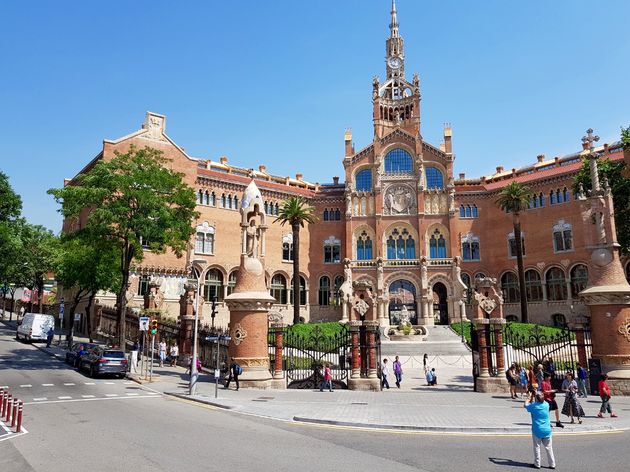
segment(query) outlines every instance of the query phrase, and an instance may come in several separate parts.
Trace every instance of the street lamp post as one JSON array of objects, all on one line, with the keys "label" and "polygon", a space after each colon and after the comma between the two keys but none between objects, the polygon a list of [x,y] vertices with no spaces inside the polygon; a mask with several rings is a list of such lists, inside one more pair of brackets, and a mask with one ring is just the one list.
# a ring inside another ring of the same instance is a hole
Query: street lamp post
[{"label": "street lamp post", "polygon": [[460,319],[461,341],[463,343],[465,342],[464,339],[463,316],[464,312],[464,304],[463,300],[459,300],[458,305],[459,303]]},{"label": "street lamp post", "polygon": [[[194,395],[196,392],[196,386],[198,379],[199,373],[197,369],[197,357],[198,353],[197,349],[198,337],[199,309],[199,305],[201,281],[201,270],[199,270],[196,279],[196,293],[194,311],[193,344],[191,367],[191,373],[189,385],[189,395]],[[194,260],[190,263],[196,263],[203,264],[207,261],[200,259],[202,260]]]}]

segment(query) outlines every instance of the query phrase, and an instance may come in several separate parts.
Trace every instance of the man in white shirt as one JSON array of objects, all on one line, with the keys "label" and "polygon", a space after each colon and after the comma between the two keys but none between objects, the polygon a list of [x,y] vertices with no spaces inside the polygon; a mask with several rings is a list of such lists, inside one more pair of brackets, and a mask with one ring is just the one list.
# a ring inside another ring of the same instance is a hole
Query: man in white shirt
[{"label": "man in white shirt", "polygon": [[159,344],[159,353],[160,363],[160,367],[164,367],[164,362],[166,359],[166,353],[167,347],[165,341],[161,341]]},{"label": "man in white shirt", "polygon": [[388,381],[388,375],[389,373],[387,360],[386,358],[382,360],[381,369],[381,384],[382,388],[385,388],[389,389],[390,387]]}]

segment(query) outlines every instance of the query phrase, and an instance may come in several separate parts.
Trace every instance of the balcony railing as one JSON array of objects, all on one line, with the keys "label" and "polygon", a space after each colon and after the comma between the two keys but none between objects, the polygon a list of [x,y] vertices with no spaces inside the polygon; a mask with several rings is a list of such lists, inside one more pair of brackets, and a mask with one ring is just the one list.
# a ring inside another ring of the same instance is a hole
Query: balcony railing
[{"label": "balcony railing", "polygon": [[[383,260],[383,267],[417,267],[421,266],[421,259],[395,259],[393,260]],[[351,260],[351,267],[356,268],[375,268],[377,265],[375,260]],[[441,258],[437,259],[428,259],[427,261],[429,266],[450,267],[452,264],[452,259],[448,258]]]}]

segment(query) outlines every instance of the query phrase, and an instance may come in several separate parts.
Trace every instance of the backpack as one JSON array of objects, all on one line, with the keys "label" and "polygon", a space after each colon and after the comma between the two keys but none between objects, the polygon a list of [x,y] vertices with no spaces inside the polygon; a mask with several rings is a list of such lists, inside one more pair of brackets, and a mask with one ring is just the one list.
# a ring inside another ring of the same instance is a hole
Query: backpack
[{"label": "backpack", "polygon": [[236,373],[236,375],[241,375],[243,373],[243,369],[242,368],[239,364],[235,364],[234,369]]}]

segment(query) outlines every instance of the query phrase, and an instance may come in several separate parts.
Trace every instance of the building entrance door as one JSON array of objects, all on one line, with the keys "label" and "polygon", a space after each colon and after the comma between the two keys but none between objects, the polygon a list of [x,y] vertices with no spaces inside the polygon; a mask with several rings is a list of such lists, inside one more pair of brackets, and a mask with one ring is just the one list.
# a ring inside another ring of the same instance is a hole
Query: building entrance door
[{"label": "building entrance door", "polygon": [[416,288],[412,283],[406,280],[396,280],[389,286],[389,317],[390,325],[396,326],[400,324],[401,320],[401,316],[405,310],[402,309],[406,307],[406,312],[405,316],[409,316],[409,322],[413,325],[417,325],[418,321],[417,319]]},{"label": "building entrance door", "polygon": [[440,282],[436,282],[433,287],[434,313],[434,323],[442,325],[447,325],[449,321],[448,314],[447,289],[445,285]]}]

